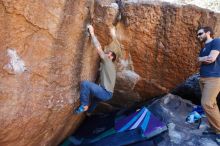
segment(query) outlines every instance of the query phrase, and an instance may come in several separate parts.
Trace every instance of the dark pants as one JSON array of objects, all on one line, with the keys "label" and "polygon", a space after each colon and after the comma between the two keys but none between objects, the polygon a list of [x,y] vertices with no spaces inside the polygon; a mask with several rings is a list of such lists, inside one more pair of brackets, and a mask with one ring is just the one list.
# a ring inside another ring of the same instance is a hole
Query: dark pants
[{"label": "dark pants", "polygon": [[[88,106],[90,102],[91,103],[91,107],[89,108],[89,112],[92,112],[95,108],[97,104],[97,102],[102,101],[106,101],[110,99],[111,99],[112,95],[112,92],[107,91],[105,88],[94,83],[89,81],[83,81],[81,82],[80,91],[80,97],[81,105],[86,106]],[[90,96],[94,97],[93,98],[92,103],[91,102]]]}]

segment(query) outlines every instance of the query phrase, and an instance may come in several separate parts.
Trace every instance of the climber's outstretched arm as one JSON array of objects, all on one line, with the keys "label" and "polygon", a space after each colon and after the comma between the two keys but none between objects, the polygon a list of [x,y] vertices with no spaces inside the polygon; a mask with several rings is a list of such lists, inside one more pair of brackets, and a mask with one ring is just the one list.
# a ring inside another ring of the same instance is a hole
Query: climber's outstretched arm
[{"label": "climber's outstretched arm", "polygon": [[104,58],[105,54],[103,50],[102,49],[101,45],[96,37],[94,33],[94,29],[92,25],[89,25],[87,26],[91,35],[92,41],[94,45],[97,50],[98,53],[101,58]]}]

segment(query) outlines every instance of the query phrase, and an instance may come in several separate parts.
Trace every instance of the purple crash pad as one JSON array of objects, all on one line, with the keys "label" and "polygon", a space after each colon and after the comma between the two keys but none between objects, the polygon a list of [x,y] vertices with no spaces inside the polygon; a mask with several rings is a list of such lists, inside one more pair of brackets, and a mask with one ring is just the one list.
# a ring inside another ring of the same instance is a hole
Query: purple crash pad
[{"label": "purple crash pad", "polygon": [[150,138],[158,134],[159,134],[167,129],[166,125],[155,116],[145,107],[143,107],[143,108],[126,117],[120,119],[115,121],[115,130],[118,132],[122,132],[135,129],[138,128],[141,130],[141,133],[143,137]]}]

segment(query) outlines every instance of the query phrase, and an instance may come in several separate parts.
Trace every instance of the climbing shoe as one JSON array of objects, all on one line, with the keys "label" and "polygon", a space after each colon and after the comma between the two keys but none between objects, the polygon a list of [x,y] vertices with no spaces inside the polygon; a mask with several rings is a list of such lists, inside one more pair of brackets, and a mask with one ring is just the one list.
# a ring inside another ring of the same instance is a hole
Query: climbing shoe
[{"label": "climbing shoe", "polygon": [[84,107],[85,106],[81,105],[74,111],[75,114],[79,114],[85,111]]}]

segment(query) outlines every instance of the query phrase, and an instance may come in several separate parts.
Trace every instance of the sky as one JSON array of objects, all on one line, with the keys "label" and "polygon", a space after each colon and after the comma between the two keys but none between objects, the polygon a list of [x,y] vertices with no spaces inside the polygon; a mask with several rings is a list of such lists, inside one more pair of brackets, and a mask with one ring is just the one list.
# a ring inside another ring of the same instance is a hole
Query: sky
[{"label": "sky", "polygon": [[125,1],[137,3],[138,2],[152,2],[157,1],[168,2],[180,5],[190,4],[198,6],[202,8],[206,8],[216,12],[220,13],[220,0],[125,0]]}]

